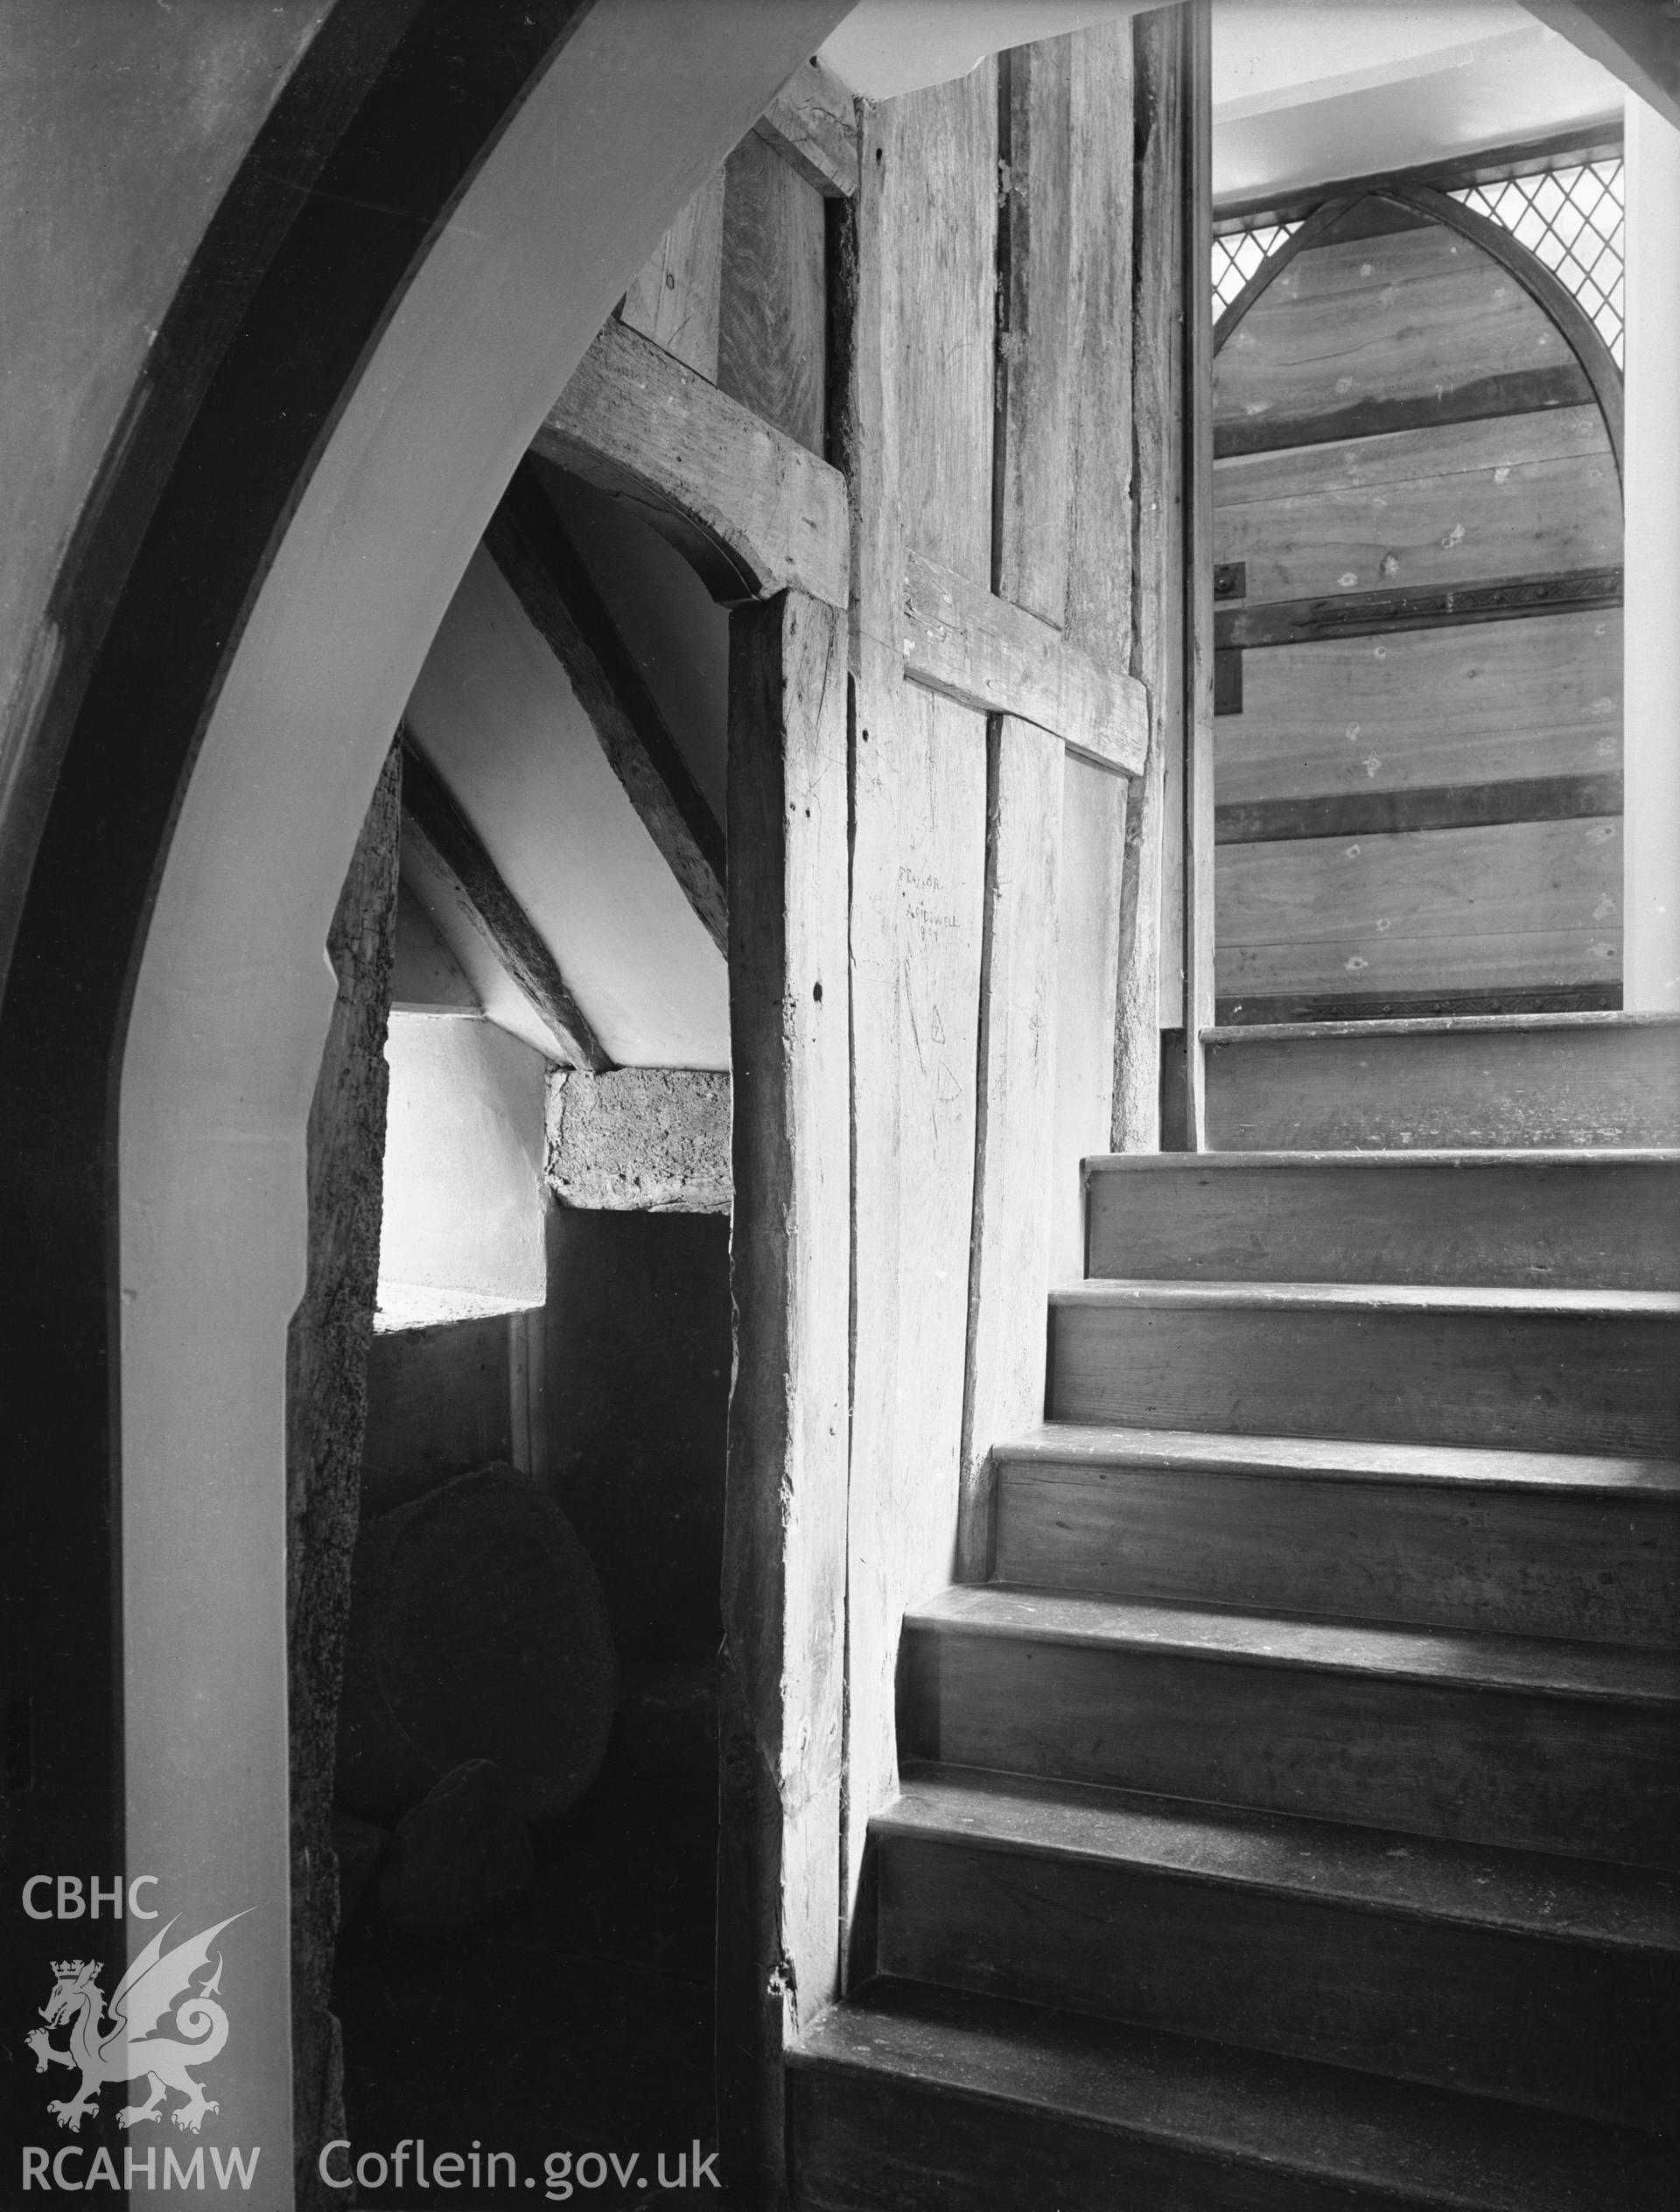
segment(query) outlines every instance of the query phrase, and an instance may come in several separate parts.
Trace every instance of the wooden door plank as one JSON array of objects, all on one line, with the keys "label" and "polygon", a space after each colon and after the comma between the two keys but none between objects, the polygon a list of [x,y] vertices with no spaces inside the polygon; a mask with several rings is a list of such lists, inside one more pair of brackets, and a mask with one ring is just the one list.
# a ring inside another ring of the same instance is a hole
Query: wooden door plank
[{"label": "wooden door plank", "polygon": [[717,381],[720,388],[812,452],[822,452],[826,415],[827,299],[825,270],[825,217],[822,198],[761,136],[748,134],[725,163]]},{"label": "wooden door plank", "polygon": [[846,489],[840,472],[620,322],[604,326],[533,441],[533,452],[635,505],[691,559],[717,599],[732,606],[792,587],[838,609],[847,606],[849,578]]},{"label": "wooden door plank", "polygon": [[1247,502],[1347,491],[1377,490],[1431,477],[1446,480],[1502,466],[1517,466],[1592,457],[1613,458],[1602,416],[1592,404],[1547,411],[1493,416],[1459,424],[1320,442],[1309,445],[1222,458],[1215,462],[1216,500],[1221,510]]},{"label": "wooden door plank", "polygon": [[1405,937],[1356,928],[1334,940],[1220,946],[1217,994],[1222,1008],[1247,1001],[1310,998],[1382,999],[1500,990],[1531,991],[1578,985],[1615,986],[1620,976],[1621,929],[1608,924],[1595,928],[1481,934],[1458,942],[1436,935]]},{"label": "wooden door plank", "polygon": [[1298,794],[1432,788],[1545,776],[1612,773],[1620,767],[1622,619],[1620,609],[1592,609],[1516,621],[1282,647],[1245,655],[1243,712],[1219,719],[1216,729],[1219,801],[1234,804]]},{"label": "wooden door plank", "polygon": [[907,554],[903,593],[904,672],[914,681],[978,712],[1005,712],[1055,733],[1069,750],[1102,766],[1136,774],[1144,766],[1148,740],[1147,704],[1143,687],[1134,677],[1108,670],[1043,621],[912,549]]},{"label": "wooden door plank", "polygon": [[998,718],[990,738],[984,934],[980,980],[980,1074],[957,1571],[961,1579],[985,1579],[990,1566],[992,1446],[1042,1419],[1045,1383],[1045,1313],[1052,1272],[1047,1228],[1054,1202],[1059,1012],[1057,917],[1062,900],[1061,857],[1065,753],[1057,738],[1007,715]]},{"label": "wooden door plank", "polygon": [[[1446,360],[1452,386],[1489,388],[1481,412],[1508,412],[1511,395],[1498,382],[1540,370],[1575,368],[1568,343],[1515,278],[1466,239],[1434,225],[1302,250],[1270,285],[1224,344],[1214,368],[1214,407],[1222,431],[1262,424],[1270,440],[1282,420],[1294,437],[1343,434],[1338,417],[1357,430],[1357,410],[1435,398]],[[1592,388],[1579,371],[1575,404],[1590,399]]]},{"label": "wooden door plank", "polygon": [[[1608,452],[1512,463],[1491,458],[1479,469],[1383,480],[1381,488],[1315,481],[1300,491],[1217,506],[1216,559],[1246,564],[1249,605],[1343,593],[1429,590],[1506,577],[1544,576],[1615,567],[1622,556],[1620,491]],[[1427,454],[1414,457],[1427,469]]]},{"label": "wooden door plank", "polygon": [[1525,822],[1343,838],[1327,837],[1221,847],[1217,858],[1221,946],[1296,945],[1376,934],[1453,940],[1448,965],[1453,973],[1475,966],[1474,941],[1485,936],[1563,929],[1592,932],[1620,926],[1621,844],[1619,819]]},{"label": "wooden door plank", "polygon": [[718,364],[719,306],[724,242],[724,172],[720,170],[706,179],[682,211],[627,291],[620,311],[620,319],[707,380],[717,382]]},{"label": "wooden door plank", "polygon": [[734,1115],[733,1297],[738,1321],[729,1424],[721,1704],[722,1819],[718,1981],[724,2142],[736,2174],[780,2173],[782,2050],[838,1990],[847,1502],[850,1200],[846,898],[848,816],[844,633],[832,609],[792,593],[735,616],[731,643],[731,991]]}]

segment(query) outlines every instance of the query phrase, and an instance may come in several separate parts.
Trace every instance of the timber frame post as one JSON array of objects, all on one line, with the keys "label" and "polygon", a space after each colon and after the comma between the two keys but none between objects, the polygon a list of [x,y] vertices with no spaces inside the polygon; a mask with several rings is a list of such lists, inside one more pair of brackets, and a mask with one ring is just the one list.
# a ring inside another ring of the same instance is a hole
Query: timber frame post
[{"label": "timber frame post", "polygon": [[843,617],[815,599],[790,592],[732,616],[730,657],[730,981],[734,1093],[732,1291],[736,1319],[736,1367],[730,1407],[720,1733],[722,1806],[718,1962],[719,2128],[725,2170],[776,2202],[782,2180],[781,2060],[786,2046],[838,1992],[849,1398],[850,1100],[847,970],[847,725]]}]

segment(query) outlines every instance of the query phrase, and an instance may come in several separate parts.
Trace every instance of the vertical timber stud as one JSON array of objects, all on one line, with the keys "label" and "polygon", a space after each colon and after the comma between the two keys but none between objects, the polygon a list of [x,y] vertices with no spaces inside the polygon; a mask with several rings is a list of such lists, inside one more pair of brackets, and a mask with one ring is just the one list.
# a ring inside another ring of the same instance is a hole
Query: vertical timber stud
[{"label": "vertical timber stud", "polygon": [[1156,1151],[1161,1144],[1160,1035],[1165,1008],[1174,1028],[1179,1021],[1180,938],[1176,872],[1166,868],[1167,846],[1178,846],[1166,814],[1183,787],[1175,773],[1168,787],[1168,759],[1182,756],[1185,661],[1182,647],[1185,598],[1183,480],[1184,299],[1190,266],[1184,242],[1183,150],[1184,43],[1182,10],[1162,7],[1134,18],[1133,388],[1134,556],[1132,673],[1144,683],[1151,701],[1150,752],[1129,814],[1111,1144],[1115,1152]]},{"label": "vertical timber stud", "polygon": [[1185,1021],[1186,1151],[1206,1150],[1205,1059],[1200,1033],[1213,1022],[1214,1000],[1214,833],[1213,548],[1212,302],[1208,261],[1211,214],[1210,0],[1188,0],[1185,8],[1184,352],[1183,416],[1186,452],[1183,567],[1185,598]]},{"label": "vertical timber stud", "polygon": [[732,616],[730,655],[730,976],[734,1109],[732,1284],[738,1335],[730,1416],[724,1565],[718,2016],[721,2165],[732,2200],[772,2207],[785,2201],[781,2054],[802,2026],[837,1994],[845,1591],[850,1200],[847,960],[847,726],[842,617],[822,604],[790,592]]}]

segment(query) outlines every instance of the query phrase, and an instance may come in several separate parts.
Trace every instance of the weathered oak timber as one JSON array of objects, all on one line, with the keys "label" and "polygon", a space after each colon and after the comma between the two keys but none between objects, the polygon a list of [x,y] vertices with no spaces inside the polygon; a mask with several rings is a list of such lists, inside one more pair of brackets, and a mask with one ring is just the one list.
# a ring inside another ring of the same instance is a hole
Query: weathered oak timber
[{"label": "weathered oak timber", "polygon": [[903,601],[906,543],[984,592],[990,575],[997,102],[995,65],[989,60],[970,76],[866,109],[858,202],[850,448],[858,568],[853,626],[851,980],[856,1175],[854,1393],[849,1586],[850,1783],[846,1849],[848,1900],[858,1894],[868,1816],[894,1787],[897,1638],[906,1603],[948,1575],[956,1542],[965,1381],[985,857],[986,726],[984,714],[905,681]]},{"label": "weathered oak timber", "polygon": [[1074,458],[1074,402],[1082,365],[1076,356],[1072,125],[1074,42],[1063,38],[1007,52],[998,60],[999,158],[998,389],[993,458],[993,587],[999,596],[1060,630],[1066,621],[1069,570],[1068,496],[1079,489]]},{"label": "weathered oak timber", "polygon": [[486,532],[486,545],[536,629],[554,653],[636,812],[719,951],[728,949],[724,836],[556,508],[527,463],[519,471]]},{"label": "weathered oak timber", "polygon": [[1131,308],[1134,514],[1132,672],[1143,681],[1151,704],[1152,736],[1145,766],[1129,807],[1123,882],[1111,1142],[1117,1150],[1153,1150],[1161,1138],[1160,1033],[1166,1001],[1178,1009],[1182,919],[1180,871],[1168,861],[1180,845],[1184,577],[1183,518],[1182,302],[1186,283],[1203,281],[1187,271],[1180,175],[1184,89],[1181,20],[1174,11],[1153,10],[1133,19],[1134,110],[1133,296]]},{"label": "weathered oak timber", "polygon": [[1317,1438],[1239,1438],[1216,1432],[1088,1428],[1060,1424],[1029,1433],[998,1453],[995,1575],[1000,1582],[1178,1602],[1661,1648],[1672,1643],[1680,1618],[1680,1462]]},{"label": "weathered oak timber", "polygon": [[[1206,1146],[1206,1087],[1200,1035],[1214,1018],[1215,982],[1214,662],[1217,643],[1212,589],[1214,548],[1214,428],[1218,409],[1210,287],[1186,275],[1184,304],[1185,334],[1183,404],[1186,420],[1183,817],[1185,1128],[1179,1135],[1184,1149],[1199,1152]],[[1184,144],[1186,239],[1200,256],[1210,228],[1212,194],[1211,11],[1198,4],[1185,16],[1188,86]]]},{"label": "weathered oak timber", "polygon": [[717,1971],[721,2124],[725,2170],[770,2192],[781,2188],[783,2048],[838,1991],[845,1643],[850,1200],[846,909],[848,814],[844,632],[830,608],[791,592],[734,616],[731,643],[731,998],[734,1109],[734,1208],[731,1285],[738,1321],[730,1412],[723,1606],[721,1872]]},{"label": "weathered oak timber", "polygon": [[1348,791],[1221,805],[1215,811],[1216,842],[1222,845],[1319,838],[1360,837],[1401,832],[1620,817],[1624,780],[1619,771],[1395,790]]},{"label": "weathered oak timber", "polygon": [[616,320],[605,326],[534,440],[532,451],[634,505],[691,559],[717,598],[732,606],[792,587],[839,609],[847,606],[848,564],[846,487],[838,472]]},{"label": "weathered oak timber", "polygon": [[822,197],[760,136],[749,134],[732,153],[724,169],[724,228],[717,382],[722,390],[815,454],[822,452],[826,418],[827,318],[825,211]]},{"label": "weathered oak timber", "polygon": [[1672,1017],[1588,1012],[1464,1020],[1424,1019],[1223,1029],[1208,1039],[1215,1146],[1232,1150],[1672,1145],[1680,1143],[1680,1024]]},{"label": "weathered oak timber", "polygon": [[1060,902],[1064,756],[1054,736],[1010,717],[998,717],[990,738],[984,936],[981,968],[980,1068],[958,1562],[962,1578],[982,1579],[990,1572],[991,1446],[1042,1418],[1045,1382],[1044,1309],[1050,1279],[1048,1227],[1052,1208],[1058,1046],[1057,915]]},{"label": "weathered oak timber", "polygon": [[599,1074],[612,1065],[565,983],[551,951],[500,877],[482,842],[434,767],[404,732],[403,836],[423,868],[484,941],[573,1065]]},{"label": "weathered oak timber", "polygon": [[858,164],[855,103],[850,90],[816,58],[800,66],[753,126],[756,133],[824,197],[851,198],[858,189]]},{"label": "weathered oak timber", "polygon": [[712,383],[718,382],[720,285],[724,242],[724,172],[720,170],[706,179],[681,212],[628,290],[619,312],[622,321]]},{"label": "weathered oak timber", "polygon": [[911,549],[907,555],[904,589],[904,668],[909,679],[977,711],[1009,714],[1054,733],[1070,752],[1103,766],[1136,775],[1144,766],[1148,740],[1148,708],[1143,687],[1135,678],[1104,669],[1047,624]]},{"label": "weathered oak timber", "polygon": [[368,1407],[366,1372],[374,1321],[382,1209],[382,1163],[388,1073],[384,1055],[395,945],[402,755],[393,746],[374,794],[326,938],[338,988],[307,1122],[308,1245],[306,1285],[286,1337],[287,1710],[290,1770],[293,2101],[297,2163],[307,2191],[320,2145],[344,2132],[342,2065],[339,2026],[329,2007],[340,1916],[332,1816],[338,1712],[360,1496],[359,1474]]}]

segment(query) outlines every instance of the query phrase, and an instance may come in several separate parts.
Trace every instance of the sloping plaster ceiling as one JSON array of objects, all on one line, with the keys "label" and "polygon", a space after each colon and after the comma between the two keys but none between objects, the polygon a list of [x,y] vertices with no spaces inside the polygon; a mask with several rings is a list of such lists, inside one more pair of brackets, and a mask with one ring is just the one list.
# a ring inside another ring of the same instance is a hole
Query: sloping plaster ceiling
[{"label": "sloping plaster ceiling", "polygon": [[1213,0],[1214,193],[1216,205],[1244,202],[1340,178],[1403,167],[1620,117],[1624,88],[1614,77],[1515,0]]}]

